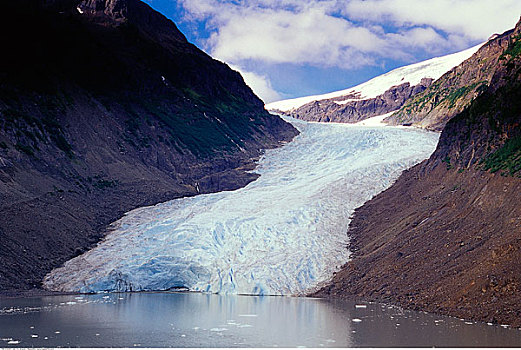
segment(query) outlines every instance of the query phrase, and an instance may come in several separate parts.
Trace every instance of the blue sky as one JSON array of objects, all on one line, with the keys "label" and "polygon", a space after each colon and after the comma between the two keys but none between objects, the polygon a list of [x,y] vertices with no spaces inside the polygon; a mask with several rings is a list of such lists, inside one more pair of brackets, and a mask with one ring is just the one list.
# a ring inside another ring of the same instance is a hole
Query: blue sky
[{"label": "blue sky", "polygon": [[515,0],[303,0],[143,0],[148,4],[174,21],[191,42],[215,58],[225,62],[242,74],[247,84],[266,102],[327,92],[348,88],[397,67],[434,57],[460,51],[484,41],[494,33],[500,33],[513,27],[521,16],[521,1]]}]

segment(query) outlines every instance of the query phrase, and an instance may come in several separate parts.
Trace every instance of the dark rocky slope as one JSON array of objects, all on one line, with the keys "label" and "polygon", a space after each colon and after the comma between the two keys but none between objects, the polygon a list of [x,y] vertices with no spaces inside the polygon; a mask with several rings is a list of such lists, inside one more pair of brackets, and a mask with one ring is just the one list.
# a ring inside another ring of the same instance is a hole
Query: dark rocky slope
[{"label": "dark rocky slope", "polygon": [[428,160],[405,172],[392,187],[377,196],[356,211],[348,233],[352,239],[350,249],[354,252],[353,259],[334,278],[331,285],[320,291],[319,295],[352,296],[395,303],[405,307],[452,315],[465,318],[510,325],[517,327],[521,325],[521,170],[521,21],[507,37],[507,44],[500,56],[493,76],[485,91],[461,113],[448,122],[442,133],[437,150]]},{"label": "dark rocky slope", "polygon": [[[367,99],[360,99],[357,94],[347,95],[329,99],[314,101],[288,112],[277,112],[295,118],[308,121],[325,122],[355,123],[371,117],[385,114],[399,109],[408,100],[412,97],[423,91],[432,83],[433,79],[424,77],[418,85],[411,86],[409,82],[391,87],[382,94],[376,97]],[[348,99],[354,99],[354,100],[339,104],[337,101],[344,101]]]},{"label": "dark rocky slope", "polygon": [[297,131],[279,118],[264,111],[263,104],[245,84],[240,75],[221,63],[212,59],[187,41],[173,23],[138,0],[19,0],[0,3],[0,25],[2,53],[0,57],[0,227],[0,290],[25,290],[40,287],[40,281],[47,272],[94,245],[103,236],[105,227],[130,209],[182,196],[241,187],[256,177],[244,170],[252,169],[263,148],[275,147],[295,136]]}]

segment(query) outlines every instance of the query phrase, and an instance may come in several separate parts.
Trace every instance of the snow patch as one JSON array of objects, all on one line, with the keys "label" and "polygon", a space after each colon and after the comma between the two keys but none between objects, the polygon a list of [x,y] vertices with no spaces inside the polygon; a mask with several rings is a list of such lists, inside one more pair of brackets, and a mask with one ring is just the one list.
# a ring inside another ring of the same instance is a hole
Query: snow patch
[{"label": "snow patch", "polygon": [[387,125],[383,120],[391,115],[397,111],[393,111],[382,115],[371,117],[369,118],[356,123],[354,124],[356,125],[374,127],[378,127],[387,126]]}]

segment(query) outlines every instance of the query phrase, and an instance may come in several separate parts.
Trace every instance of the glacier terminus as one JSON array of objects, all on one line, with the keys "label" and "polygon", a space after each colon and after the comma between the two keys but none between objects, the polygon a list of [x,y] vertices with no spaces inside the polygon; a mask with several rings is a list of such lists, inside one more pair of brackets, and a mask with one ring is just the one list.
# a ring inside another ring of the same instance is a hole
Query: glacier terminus
[{"label": "glacier terminus", "polygon": [[311,123],[289,119],[301,132],[293,141],[277,149],[267,150],[255,170],[261,177],[240,189],[177,199],[151,206],[135,209],[113,224],[114,228],[97,247],[69,261],[46,276],[43,286],[50,290],[76,292],[131,291],[148,291],[184,289],[201,292],[261,295],[300,295],[311,292],[327,281],[350,257],[347,229],[354,209],[390,186],[404,170],[429,157],[436,147],[439,134],[410,128]]}]

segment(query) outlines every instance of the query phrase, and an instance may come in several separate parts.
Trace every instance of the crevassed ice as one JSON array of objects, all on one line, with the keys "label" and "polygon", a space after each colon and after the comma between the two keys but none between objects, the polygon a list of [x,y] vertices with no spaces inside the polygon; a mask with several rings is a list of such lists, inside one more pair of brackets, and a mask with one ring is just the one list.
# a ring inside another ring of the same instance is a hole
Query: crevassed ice
[{"label": "crevassed ice", "polygon": [[242,189],[179,199],[131,211],[115,223],[116,227],[97,247],[67,262],[63,267],[54,270],[44,279],[44,286],[50,290],[85,292],[112,291],[164,290],[183,287],[191,290],[225,293],[289,295],[306,293],[325,281],[349,259],[347,228],[354,209],[392,184],[403,170],[428,157],[434,150],[439,136],[434,133],[388,127],[372,128],[348,125],[307,123],[292,120],[302,133],[282,148],[267,151],[256,170],[262,176]]}]

